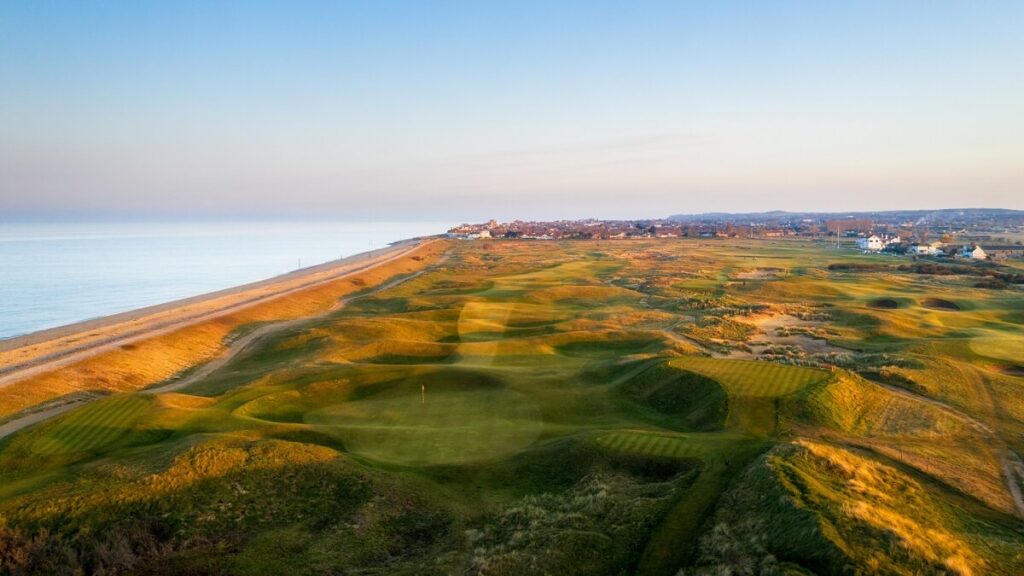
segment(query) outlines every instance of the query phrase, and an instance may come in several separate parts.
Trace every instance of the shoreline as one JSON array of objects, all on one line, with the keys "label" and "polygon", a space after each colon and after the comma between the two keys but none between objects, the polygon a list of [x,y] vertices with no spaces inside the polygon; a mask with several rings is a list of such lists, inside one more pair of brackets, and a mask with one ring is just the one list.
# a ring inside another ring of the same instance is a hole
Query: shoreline
[{"label": "shoreline", "polygon": [[0,340],[0,389],[23,379],[82,360],[104,351],[232,313],[289,294],[318,286],[393,260],[437,239],[434,235],[400,240],[381,248],[297,270],[258,281],[194,296]]},{"label": "shoreline", "polygon": [[343,258],[305,267],[259,280],[203,293],[102,316],[94,317],[62,325],[6,337],[0,337],[0,353],[22,347],[105,326],[119,322],[126,322],[173,308],[185,306],[236,293],[242,290],[251,290],[326,270],[374,255],[392,250],[400,245],[418,241],[426,237],[399,240],[384,247],[358,253]]}]

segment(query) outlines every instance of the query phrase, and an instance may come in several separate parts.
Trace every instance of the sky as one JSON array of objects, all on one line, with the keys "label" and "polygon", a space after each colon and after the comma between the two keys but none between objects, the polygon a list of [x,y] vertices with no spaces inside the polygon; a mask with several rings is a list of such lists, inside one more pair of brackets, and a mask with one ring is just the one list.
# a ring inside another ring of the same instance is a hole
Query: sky
[{"label": "sky", "polygon": [[983,207],[1024,208],[1024,1],[812,1],[620,2],[559,0],[466,2],[228,2],[208,1],[144,2],[0,0],[0,218],[328,218],[358,220],[446,220],[662,217],[676,213],[773,210],[828,211]]}]

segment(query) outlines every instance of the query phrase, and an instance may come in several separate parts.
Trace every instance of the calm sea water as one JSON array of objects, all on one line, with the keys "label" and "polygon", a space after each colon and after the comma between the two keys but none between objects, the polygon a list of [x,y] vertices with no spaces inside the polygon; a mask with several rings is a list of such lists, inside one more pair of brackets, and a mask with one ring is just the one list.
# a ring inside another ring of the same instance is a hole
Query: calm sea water
[{"label": "calm sea water", "polygon": [[434,222],[317,223],[93,223],[66,224],[0,223],[0,339],[244,284],[295,270],[300,265],[306,267],[373,249],[401,239],[444,232],[451,224]]}]

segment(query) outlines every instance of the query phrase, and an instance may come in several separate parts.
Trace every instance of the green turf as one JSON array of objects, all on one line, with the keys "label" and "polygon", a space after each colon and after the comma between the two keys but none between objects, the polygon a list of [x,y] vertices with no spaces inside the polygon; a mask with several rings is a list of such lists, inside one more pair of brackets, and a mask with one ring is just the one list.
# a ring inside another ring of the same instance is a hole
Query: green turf
[{"label": "green turf", "polygon": [[[407,283],[364,297],[341,310],[260,340],[211,375],[174,395],[114,395],[0,440],[0,545],[0,561],[15,558],[22,573],[135,573],[571,574],[782,573],[870,573],[873,565],[895,574],[947,572],[1014,574],[1024,565],[1024,527],[1015,516],[1003,473],[1005,446],[1024,450],[1024,378],[1013,375],[1021,339],[1019,290],[974,292],[963,278],[926,276],[889,267],[858,271],[828,269],[830,262],[878,263],[878,258],[807,241],[555,242],[454,242],[448,260]],[[758,318],[783,314],[804,319],[797,326],[834,345],[825,353],[781,346],[772,357],[759,348]],[[930,297],[964,304],[957,312],[918,305]],[[760,267],[785,271],[773,278],[742,278]],[[937,529],[927,547],[906,535]],[[897,308],[874,308],[872,301],[895,298]],[[885,514],[889,530],[871,514]]]},{"label": "green turf", "polygon": [[347,448],[356,454],[384,462],[412,465],[451,464],[501,459],[524,449],[540,435],[543,426],[538,409],[528,396],[505,388],[456,390],[422,390],[414,385],[403,393],[379,399],[375,398],[347,402],[315,410],[306,414],[306,422],[339,434]]},{"label": "green turf", "polygon": [[42,455],[60,455],[94,451],[110,446],[128,434],[143,413],[151,405],[151,399],[133,395],[125,395],[98,401],[61,419],[31,443],[31,450]]},{"label": "green turf", "polygon": [[822,381],[828,377],[827,373],[814,369],[761,362],[700,357],[687,357],[671,361],[671,365],[703,375],[720,383],[731,395],[753,397],[778,397],[796,392],[813,383]]}]

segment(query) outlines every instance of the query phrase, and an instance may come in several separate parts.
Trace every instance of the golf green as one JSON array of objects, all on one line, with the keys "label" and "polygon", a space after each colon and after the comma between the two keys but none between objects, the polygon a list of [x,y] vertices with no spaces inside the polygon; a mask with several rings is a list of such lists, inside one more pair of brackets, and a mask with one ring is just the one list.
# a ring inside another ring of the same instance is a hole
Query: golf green
[{"label": "golf green", "polygon": [[541,433],[543,426],[538,408],[527,396],[503,387],[430,390],[428,385],[411,382],[403,393],[352,401],[323,408],[306,414],[306,421],[311,424],[330,427],[339,433],[350,451],[365,457],[385,462],[408,465],[450,464],[496,460],[520,451],[532,443]]}]

